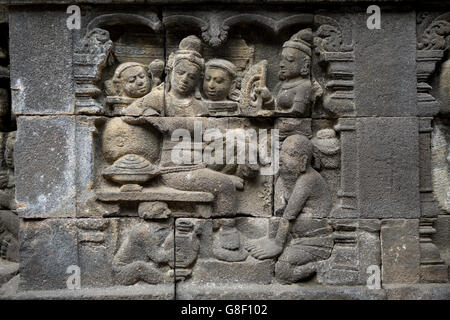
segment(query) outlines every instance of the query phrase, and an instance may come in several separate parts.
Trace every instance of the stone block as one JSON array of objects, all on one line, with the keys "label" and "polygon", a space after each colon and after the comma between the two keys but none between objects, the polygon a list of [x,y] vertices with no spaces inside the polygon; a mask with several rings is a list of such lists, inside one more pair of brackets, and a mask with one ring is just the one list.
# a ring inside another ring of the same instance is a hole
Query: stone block
[{"label": "stone block", "polygon": [[419,235],[419,221],[416,219],[394,219],[392,220],[384,220],[381,227],[381,241],[382,281],[383,284],[401,283],[417,283],[420,278],[420,258]]},{"label": "stone block", "polygon": [[76,169],[75,144],[75,118],[70,117],[19,117],[17,137],[15,149],[16,200],[18,204],[18,211],[20,218],[74,217],[76,213],[75,203],[76,193],[75,185]]},{"label": "stone block", "polygon": [[416,39],[415,35],[416,21],[415,12],[391,12],[381,7],[381,29],[371,30],[367,28],[367,20],[369,16],[365,13],[355,15],[353,35],[355,59],[355,102],[357,116],[417,116],[416,93]]},{"label": "stone block", "polygon": [[73,270],[67,274],[68,267],[73,266],[79,266],[77,238],[77,228],[73,219],[46,219],[42,220],[23,221],[21,225],[19,236],[20,248],[20,289],[25,290],[66,289],[68,280],[71,275],[75,275]]},{"label": "stone block", "polygon": [[62,114],[73,113],[74,105],[74,86],[72,78],[72,35],[66,24],[67,18],[66,7],[62,7],[58,10],[47,10],[15,7],[9,10],[10,44],[12,103],[13,111],[17,114]]},{"label": "stone block", "polygon": [[359,171],[359,197],[360,218],[418,218],[420,214],[419,179],[419,160],[418,127],[417,119],[413,118],[359,118],[357,122],[357,140]]}]

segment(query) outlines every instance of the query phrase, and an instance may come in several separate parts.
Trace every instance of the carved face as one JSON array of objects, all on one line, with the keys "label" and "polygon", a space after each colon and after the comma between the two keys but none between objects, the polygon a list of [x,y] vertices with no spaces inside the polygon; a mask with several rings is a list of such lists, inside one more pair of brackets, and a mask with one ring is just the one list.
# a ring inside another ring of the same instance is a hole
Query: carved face
[{"label": "carved face", "polygon": [[308,156],[303,152],[301,150],[297,150],[298,146],[296,144],[286,141],[282,146],[280,153],[280,171],[279,169],[281,175],[297,177],[302,173],[306,171],[307,167]]},{"label": "carved face", "polygon": [[206,96],[210,100],[215,101],[219,101],[226,100],[231,88],[232,83],[232,79],[229,73],[225,70],[218,68],[212,67],[208,67],[205,73],[203,84],[203,90]]},{"label": "carved face", "polygon": [[304,63],[304,58],[303,60],[304,55],[301,51],[293,48],[284,48],[282,51],[281,56],[279,76],[280,80],[287,80],[295,78],[301,76],[301,72],[304,67],[302,64]]},{"label": "carved face", "polygon": [[172,76],[171,85],[172,89],[178,94],[182,96],[188,96],[193,93],[196,85],[200,77],[200,71],[198,66],[186,60],[181,60],[174,68]]},{"label": "carved face", "polygon": [[122,73],[121,77],[123,80],[123,88],[124,92],[128,97],[135,98],[139,98],[145,95],[150,91],[151,87],[151,82],[146,71],[143,67],[138,66],[134,66],[126,69]]}]

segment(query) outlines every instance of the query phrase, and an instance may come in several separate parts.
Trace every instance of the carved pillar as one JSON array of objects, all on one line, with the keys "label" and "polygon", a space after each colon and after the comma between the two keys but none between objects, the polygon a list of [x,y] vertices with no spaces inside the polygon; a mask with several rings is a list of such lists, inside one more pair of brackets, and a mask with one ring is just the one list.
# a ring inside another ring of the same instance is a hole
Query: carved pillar
[{"label": "carved pillar", "polygon": [[420,277],[422,282],[448,282],[448,267],[441,258],[438,248],[432,241],[432,236],[436,231],[433,226],[438,214],[438,209],[433,198],[433,192],[431,176],[431,133],[433,129],[431,125],[432,118],[427,117],[425,118],[420,118],[419,126],[420,170],[420,189],[421,211],[421,218],[419,224],[419,232],[420,252],[421,256],[420,263]]},{"label": "carved pillar", "polygon": [[326,91],[324,96],[323,103],[325,110],[332,115],[345,116],[354,116],[355,114],[354,91],[353,93],[354,85],[353,77],[354,69],[354,56],[353,52],[321,52],[320,57],[320,62],[326,65],[328,78],[326,82]]},{"label": "carved pillar", "polygon": [[96,85],[100,78],[101,72],[105,65],[112,46],[112,41],[110,40],[108,31],[96,28],[92,30],[82,39],[80,47],[75,52],[73,57],[74,71],[75,89],[76,103],[75,105],[77,114],[100,114],[103,110],[102,105],[95,99],[101,94],[101,90]]},{"label": "carved pillar", "polygon": [[341,185],[338,194],[339,203],[337,207],[335,207],[331,213],[331,217],[336,218],[354,218],[359,217],[357,198],[357,178],[356,176],[358,171],[357,156],[355,119],[349,118],[341,118],[335,128],[336,131],[340,132],[341,148]]},{"label": "carved pillar", "polygon": [[432,87],[426,82],[430,76],[434,71],[437,63],[443,58],[444,52],[443,50],[418,50],[416,59],[417,65],[417,96],[418,110],[419,116],[433,116],[439,112],[439,102],[430,94]]}]

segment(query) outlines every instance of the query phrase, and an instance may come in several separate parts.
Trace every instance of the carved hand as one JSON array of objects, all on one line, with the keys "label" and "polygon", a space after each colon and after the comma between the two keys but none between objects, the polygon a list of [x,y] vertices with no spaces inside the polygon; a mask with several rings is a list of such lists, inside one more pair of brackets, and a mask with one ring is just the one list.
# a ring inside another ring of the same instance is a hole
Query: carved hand
[{"label": "carved hand", "polygon": [[245,249],[255,258],[260,260],[272,258],[277,257],[283,251],[283,247],[276,243],[277,242],[273,239],[266,238],[256,239],[257,240],[250,241],[245,245]]},{"label": "carved hand", "polygon": [[231,175],[229,175],[230,178],[233,182],[237,190],[243,190],[244,188],[244,180],[241,178],[237,176]]},{"label": "carved hand", "polygon": [[255,89],[255,93],[261,97],[264,102],[268,101],[272,99],[272,95],[267,87],[260,87],[262,88],[257,88]]}]

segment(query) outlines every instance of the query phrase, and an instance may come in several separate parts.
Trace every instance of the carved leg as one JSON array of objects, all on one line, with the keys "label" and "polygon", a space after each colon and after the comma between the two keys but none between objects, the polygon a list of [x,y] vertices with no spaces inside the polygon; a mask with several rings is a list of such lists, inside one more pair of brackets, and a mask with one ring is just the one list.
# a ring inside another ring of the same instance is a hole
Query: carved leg
[{"label": "carved leg", "polygon": [[136,283],[140,280],[139,266],[139,262],[134,262],[127,265],[119,267],[114,267],[115,273],[115,278],[118,284],[125,285],[132,285]]},{"label": "carved leg", "polygon": [[316,271],[316,263],[312,262],[302,266],[295,266],[287,262],[282,261],[278,261],[275,265],[275,276],[278,281],[284,284],[288,284],[297,282],[308,278],[314,275]]},{"label": "carved leg", "polygon": [[187,191],[197,191],[212,192],[215,196],[214,216],[233,216],[236,212],[236,189],[234,183],[228,175],[208,169],[193,170],[195,171],[173,173],[165,174],[161,176],[163,184],[176,189]]}]

